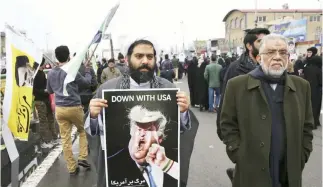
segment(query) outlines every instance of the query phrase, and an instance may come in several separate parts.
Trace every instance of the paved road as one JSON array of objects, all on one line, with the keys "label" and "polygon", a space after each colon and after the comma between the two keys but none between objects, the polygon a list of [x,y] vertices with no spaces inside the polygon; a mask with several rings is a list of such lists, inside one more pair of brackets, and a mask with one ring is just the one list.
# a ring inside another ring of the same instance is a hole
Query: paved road
[{"label": "paved road", "polygon": [[[195,140],[195,145],[191,160],[188,187],[230,187],[230,182],[225,172],[225,170],[233,165],[228,158],[225,152],[225,147],[222,142],[218,138],[216,132],[216,114],[212,114],[205,112],[201,112],[197,109],[193,107],[193,111],[199,120],[200,124],[196,139]],[[94,171],[87,172],[81,171],[78,177],[70,177],[66,171],[65,164],[63,157],[61,155],[39,184],[38,187],[55,187],[59,186],[70,187],[90,187],[95,184],[96,176]],[[303,173],[303,187],[322,187],[322,130],[321,128],[314,131],[314,139],[313,144],[314,150],[307,164]],[[176,84],[183,90],[188,93],[187,81],[185,79]],[[76,143],[73,148],[76,155],[78,151],[78,146]]]}]

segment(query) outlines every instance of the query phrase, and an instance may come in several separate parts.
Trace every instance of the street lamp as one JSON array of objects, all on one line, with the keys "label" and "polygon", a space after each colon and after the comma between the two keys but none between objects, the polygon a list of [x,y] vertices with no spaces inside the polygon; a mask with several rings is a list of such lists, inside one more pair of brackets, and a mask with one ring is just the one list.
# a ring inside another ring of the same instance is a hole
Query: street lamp
[{"label": "street lamp", "polygon": [[174,32],[175,40],[174,39],[175,43],[175,46],[176,54],[178,54],[178,50],[177,45],[178,41],[177,38],[177,34],[178,33]]},{"label": "street lamp", "polygon": [[52,34],[50,33],[52,32],[48,32],[47,34],[46,32],[46,41],[47,51],[47,53],[49,49],[48,48],[48,35]]},{"label": "street lamp", "polygon": [[181,23],[182,33],[183,47],[183,53],[185,51],[185,47],[184,42],[185,41],[184,38],[184,22],[183,21],[179,22]]},{"label": "street lamp", "polygon": [[258,0],[255,0],[255,28],[257,28],[258,19],[257,15],[258,7]]}]

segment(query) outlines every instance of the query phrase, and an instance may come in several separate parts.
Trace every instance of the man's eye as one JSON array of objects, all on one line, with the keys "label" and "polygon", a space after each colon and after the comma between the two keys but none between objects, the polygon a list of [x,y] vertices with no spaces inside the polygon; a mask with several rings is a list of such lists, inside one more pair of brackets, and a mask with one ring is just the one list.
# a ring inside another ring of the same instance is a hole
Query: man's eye
[{"label": "man's eye", "polygon": [[136,58],[140,59],[143,58],[144,55],[142,54],[138,54],[137,53]]},{"label": "man's eye", "polygon": [[147,55],[147,58],[150,60],[152,60],[154,56],[152,55]]},{"label": "man's eye", "polygon": [[289,53],[286,51],[279,51],[280,55],[287,55]]}]

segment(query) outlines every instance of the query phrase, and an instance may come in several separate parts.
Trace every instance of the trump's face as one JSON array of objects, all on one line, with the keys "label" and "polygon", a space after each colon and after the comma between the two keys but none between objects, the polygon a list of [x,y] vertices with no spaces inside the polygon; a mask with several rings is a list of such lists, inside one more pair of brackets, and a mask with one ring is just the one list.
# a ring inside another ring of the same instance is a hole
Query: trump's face
[{"label": "trump's face", "polygon": [[147,162],[146,161],[145,159],[147,155],[149,149],[153,143],[160,143],[161,139],[158,138],[157,131],[157,125],[154,121],[149,123],[137,123],[137,125],[134,125],[130,128],[134,128],[132,129],[131,140],[130,138],[128,149],[129,147],[129,152],[131,157],[137,164],[141,165]]}]

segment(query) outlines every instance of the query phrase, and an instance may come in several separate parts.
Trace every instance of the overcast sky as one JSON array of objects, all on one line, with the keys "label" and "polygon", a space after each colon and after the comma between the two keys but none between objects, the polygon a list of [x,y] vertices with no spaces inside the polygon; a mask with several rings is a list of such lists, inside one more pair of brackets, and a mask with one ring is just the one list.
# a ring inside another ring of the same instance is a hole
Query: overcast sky
[{"label": "overcast sky", "polygon": [[[184,37],[186,42],[198,39],[207,39],[220,37],[224,37],[224,24],[222,21],[226,13],[232,9],[251,9],[255,8],[255,0],[225,0],[223,1],[207,0],[121,0],[121,5],[110,25],[109,30],[115,39],[122,35],[154,35],[161,48],[177,43],[181,46],[183,35],[180,23],[182,19],[184,23]],[[76,51],[91,40],[109,10],[118,0],[25,0],[1,0],[0,5],[0,30],[3,30],[5,21],[17,28],[26,30],[27,36],[33,40],[42,49],[46,49],[48,44],[49,49],[53,49],[60,44],[68,45],[72,51]],[[313,0],[300,1],[292,0],[258,0],[258,8],[281,8],[283,3],[288,3],[290,9],[301,8],[309,8],[316,9],[320,7],[319,0]]]}]

